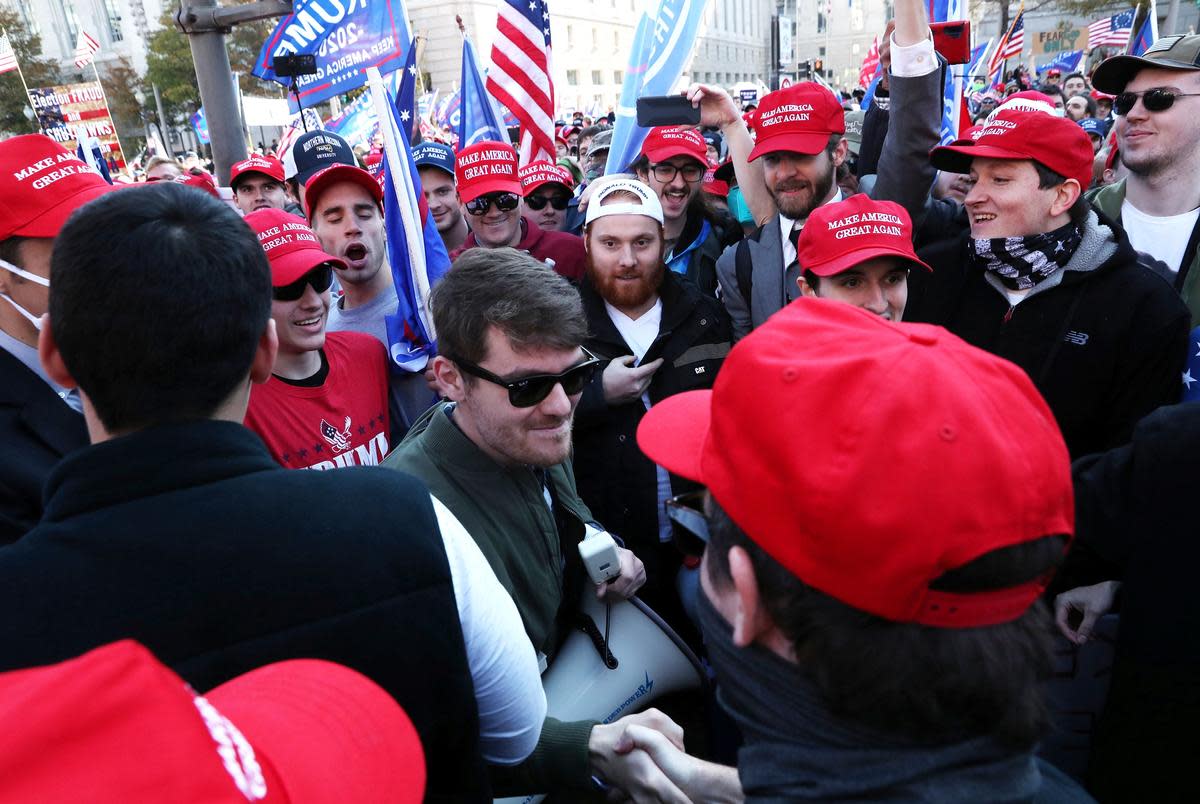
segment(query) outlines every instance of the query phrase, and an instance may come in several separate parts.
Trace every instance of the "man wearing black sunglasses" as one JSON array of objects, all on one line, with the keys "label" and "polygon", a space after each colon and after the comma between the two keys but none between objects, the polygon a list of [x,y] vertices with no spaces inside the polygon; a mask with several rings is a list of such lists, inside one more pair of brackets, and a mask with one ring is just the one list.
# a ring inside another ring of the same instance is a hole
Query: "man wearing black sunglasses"
[{"label": "man wearing black sunglasses", "polygon": [[458,196],[471,231],[462,246],[451,253],[451,259],[455,260],[467,250],[477,247],[490,248],[513,247],[552,267],[559,274],[573,281],[581,280],[584,270],[584,250],[581,238],[564,232],[545,230],[531,219],[521,215],[522,186],[518,171],[518,157],[516,151],[506,143],[484,141],[463,149],[457,156],[455,166]]},{"label": "man wearing black sunglasses", "polygon": [[377,465],[389,451],[388,374],[386,351],[372,336],[355,332],[326,332],[334,267],[345,270],[343,259],[325,253],[315,235],[301,218],[274,208],[251,213],[244,219],[255,232],[272,268],[272,316],[280,344],[270,379],[253,389],[244,424],[260,435],[275,459],[286,468],[330,469],[358,465]]},{"label": "man wearing black sunglasses", "polygon": [[[577,546],[593,516],[576,491],[571,458],[573,416],[583,391],[600,363],[582,348],[588,326],[575,288],[543,264],[510,248],[476,249],[463,255],[433,290],[431,301],[440,352],[431,365],[446,402],[432,407],[418,422],[383,465],[417,476],[449,508],[478,543],[500,581],[513,598],[534,649],[551,662],[575,616],[583,593],[621,599],[631,597],[645,582],[644,566],[631,551],[619,547],[620,575],[609,583],[593,588],[583,570]],[[492,770],[496,794],[588,789],[592,772],[619,783],[620,771],[602,764],[612,757],[613,726],[586,722],[562,723],[548,718],[532,765]],[[657,722],[658,715],[648,713],[632,717]]]},{"label": "man wearing black sunglasses", "polygon": [[1190,309],[1192,326],[1200,324],[1200,128],[1195,123],[1200,111],[1200,35],[1162,37],[1142,56],[1117,56],[1102,62],[1094,74],[1094,84],[1099,91],[1116,95],[1112,105],[1117,116],[1114,126],[1121,161],[1129,172],[1126,178],[1089,193],[1091,205],[1123,225],[1135,249],[1154,257],[1158,271],[1173,283]]},{"label": "man wearing black sunglasses", "polygon": [[573,181],[570,174],[566,169],[547,161],[537,161],[522,167],[519,172],[524,196],[524,207],[527,217],[532,220],[544,231],[564,231],[567,217],[566,212],[572,198]]}]

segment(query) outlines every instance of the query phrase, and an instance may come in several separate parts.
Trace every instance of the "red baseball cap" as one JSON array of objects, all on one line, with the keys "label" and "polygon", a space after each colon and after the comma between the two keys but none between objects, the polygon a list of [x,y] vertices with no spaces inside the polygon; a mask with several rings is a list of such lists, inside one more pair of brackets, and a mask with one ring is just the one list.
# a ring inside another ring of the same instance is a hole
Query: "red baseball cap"
[{"label": "red baseball cap", "polygon": [[55,141],[41,134],[30,134],[11,137],[0,143],[0,241],[15,236],[38,238],[53,238],[76,209],[114,188],[88,165]]},{"label": "red baseball cap", "polygon": [[702,191],[723,198],[727,197],[729,190],[729,185],[727,181],[715,177],[718,169],[718,165],[710,165],[703,180],[702,187]]},{"label": "red baseball cap", "polygon": [[336,164],[319,171],[311,176],[305,185],[304,202],[310,221],[313,215],[320,196],[331,186],[344,182],[356,184],[366,190],[382,209],[383,191],[379,181],[367,171],[356,166],[340,164]]},{"label": "red baseball cap", "polygon": [[693,128],[681,127],[655,127],[650,130],[644,140],[639,154],[646,157],[651,163],[659,163],[677,156],[687,156],[707,166],[707,145],[701,134]]},{"label": "red baseball cap", "polygon": [[484,194],[496,192],[507,192],[522,196],[522,184],[518,174],[518,155],[510,144],[492,141],[483,141],[462,149],[457,154],[455,164],[457,191],[463,203],[467,203]]},{"label": "red baseball cap", "polygon": [[756,144],[748,158],[750,162],[772,151],[788,151],[812,155],[825,150],[832,134],[845,132],[844,111],[840,102],[828,88],[814,82],[801,82],[767,94],[755,114]]},{"label": "red baseball cap", "polygon": [[519,169],[518,173],[523,190],[523,195],[528,196],[539,187],[545,184],[552,183],[560,184],[569,190],[575,185],[570,173],[567,169],[545,160],[541,160],[530,163]]},{"label": "red baseball cap", "polygon": [[231,169],[230,186],[236,189],[239,178],[248,173],[259,173],[282,184],[285,180],[284,167],[281,161],[273,156],[265,156],[253,155],[248,158],[234,164]]},{"label": "red baseball cap", "polygon": [[974,141],[959,140],[949,145],[934,148],[930,153],[931,162],[938,169],[956,173],[969,173],[972,159],[976,157],[1013,160],[1032,160],[1067,178],[1075,178],[1084,189],[1091,183],[1094,156],[1089,136],[1072,120],[1038,111],[1021,111],[1004,109],[985,124]]},{"label": "red baseball cap", "polygon": [[1073,534],[1074,510],[1069,455],[1053,414],[1022,369],[935,326],[889,322],[852,304],[800,297],[741,340],[728,355],[712,390],[679,393],[653,405],[638,427],[638,442],[645,454],[671,472],[704,484],[721,507],[755,543],[804,583],[852,607],[889,620],[947,628],[984,627],[1017,619],[1039,597],[1050,575],[1014,587],[982,592],[956,593],[929,588],[938,577],[994,550],[1051,536]]},{"label": "red baseball cap", "polygon": [[203,191],[219,199],[220,195],[212,176],[205,171],[198,173],[193,173],[187,172],[174,177],[171,181]]},{"label": "red baseball cap", "polygon": [[0,800],[64,804],[81,800],[142,802],[163,801],[244,804],[249,801],[323,804],[331,801],[420,802],[425,784],[424,758],[418,735],[402,708],[371,680],[346,667],[320,660],[290,660],[253,670],[200,696],[138,643],[124,639],[62,663],[0,674]]},{"label": "red baseball cap", "polygon": [[247,214],[244,219],[257,236],[270,264],[273,287],[283,287],[296,281],[313,269],[325,263],[331,263],[342,269],[348,268],[344,260],[326,253],[307,222],[298,216],[275,208],[265,208]]},{"label": "red baseball cap", "polygon": [[822,277],[833,276],[870,259],[888,256],[898,258],[928,270],[933,270],[916,255],[913,246],[913,230],[911,218],[903,207],[894,202],[872,200],[865,194],[858,194],[840,202],[820,206],[812,212],[800,233],[797,243],[798,261],[802,268]]}]

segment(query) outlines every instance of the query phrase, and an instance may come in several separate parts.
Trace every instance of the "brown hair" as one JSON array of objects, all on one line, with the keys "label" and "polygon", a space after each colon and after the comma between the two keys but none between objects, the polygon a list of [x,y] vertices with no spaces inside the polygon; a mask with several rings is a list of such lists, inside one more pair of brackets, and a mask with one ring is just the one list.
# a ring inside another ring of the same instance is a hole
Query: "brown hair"
[{"label": "brown hair", "polygon": [[494,326],[505,334],[513,348],[519,351],[537,347],[571,349],[581,346],[587,335],[587,324],[578,292],[570,283],[545,264],[523,252],[508,247],[492,249],[477,247],[465,252],[435,287],[430,298],[440,353],[452,359],[459,358],[476,363],[486,360],[487,330]]}]

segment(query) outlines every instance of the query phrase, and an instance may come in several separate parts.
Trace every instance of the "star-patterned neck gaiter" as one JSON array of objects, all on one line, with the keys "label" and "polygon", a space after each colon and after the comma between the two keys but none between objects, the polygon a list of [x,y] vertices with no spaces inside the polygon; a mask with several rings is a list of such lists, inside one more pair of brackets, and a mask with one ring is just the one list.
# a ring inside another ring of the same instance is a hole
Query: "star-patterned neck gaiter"
[{"label": "star-patterned neck gaiter", "polygon": [[992,273],[1006,287],[1012,290],[1026,290],[1032,288],[1066,264],[1077,249],[1082,239],[1082,229],[1078,224],[1071,222],[1062,227],[1052,231],[1029,236],[985,239],[972,239],[969,243],[970,256],[973,263]]}]

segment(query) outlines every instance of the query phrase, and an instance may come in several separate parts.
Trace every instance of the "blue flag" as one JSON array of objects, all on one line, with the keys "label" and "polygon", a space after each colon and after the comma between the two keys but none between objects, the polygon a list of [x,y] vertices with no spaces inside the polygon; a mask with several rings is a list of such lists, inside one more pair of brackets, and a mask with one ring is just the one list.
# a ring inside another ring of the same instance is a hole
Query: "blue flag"
[{"label": "blue flag", "polygon": [[479,69],[474,48],[469,38],[464,35],[460,87],[460,122],[458,128],[458,149],[483,141],[495,141],[506,143],[510,141],[500,115],[485,87],[484,77]]},{"label": "blue flag", "polygon": [[698,28],[708,5],[708,0],[657,0],[643,15],[636,28],[619,101],[615,111],[616,117],[605,173],[623,172],[636,159],[648,130],[636,125],[636,98],[644,96],[662,96],[671,92],[695,46]]},{"label": "blue flag", "polygon": [[80,135],[77,146],[76,156],[87,164],[104,178],[109,184],[113,184],[104,150],[98,138],[89,136]]},{"label": "blue flag", "polygon": [[1076,50],[1074,51],[1066,51],[1058,53],[1053,59],[1042,65],[1037,66],[1036,71],[1039,75],[1050,69],[1057,69],[1064,73],[1071,73],[1077,71],[1083,56],[1083,50]]},{"label": "blue flag", "polygon": [[416,64],[416,47],[409,47],[409,52],[403,69],[400,73],[400,82],[395,101],[395,105],[398,112],[401,128],[410,143],[412,140],[413,134],[417,127],[416,96],[416,79],[418,70]]},{"label": "blue flag", "polygon": [[1151,28],[1151,16],[1148,15],[1144,21],[1137,34],[1130,43],[1129,47],[1128,54],[1134,56],[1143,56],[1153,43],[1153,34]]},{"label": "blue flag", "polygon": [[205,113],[203,106],[197,112],[193,114],[189,121],[195,132],[199,141],[203,144],[208,144],[211,142]]},{"label": "blue flag", "polygon": [[[292,13],[281,20],[262,46],[251,73],[261,79],[289,86],[292,79],[277,77],[272,67],[274,58],[281,55],[312,54],[316,56],[317,74],[296,78],[302,105],[308,107],[363,85],[366,81],[365,68],[373,66],[385,74],[401,68],[411,43],[407,9],[403,0],[295,0]],[[295,96],[289,93],[288,99],[292,113],[298,111]]]},{"label": "blue flag", "polygon": [[369,69],[370,91],[383,134],[384,201],[385,227],[390,266],[398,301],[397,314],[385,318],[390,358],[399,369],[413,373],[423,371],[436,349],[436,335],[428,303],[430,290],[450,268],[449,256],[424,199],[421,183],[394,99],[389,95],[377,70]]}]

